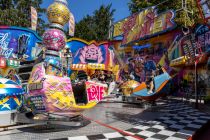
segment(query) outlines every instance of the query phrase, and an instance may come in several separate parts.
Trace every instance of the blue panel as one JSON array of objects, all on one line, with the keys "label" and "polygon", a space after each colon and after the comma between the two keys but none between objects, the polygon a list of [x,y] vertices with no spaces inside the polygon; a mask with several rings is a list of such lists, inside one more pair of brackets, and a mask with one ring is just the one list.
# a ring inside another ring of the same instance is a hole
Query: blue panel
[{"label": "blue panel", "polygon": [[[80,60],[81,52],[85,46],[87,46],[89,45],[81,41],[75,40],[71,40],[73,41],[67,42],[67,47],[70,48],[71,51],[73,56],[73,64],[80,64],[81,62]],[[103,61],[100,63],[105,64],[107,62],[107,58],[106,56],[107,54],[106,47],[104,47],[104,44],[102,44],[98,46],[100,49],[102,53],[102,55]],[[89,63],[98,63],[95,61],[91,62],[86,62]]]},{"label": "blue panel", "polygon": [[[16,111],[19,106],[17,102],[21,103],[20,104],[24,101],[21,100],[23,100],[22,95],[17,95],[19,96],[14,96],[8,97],[4,96],[0,96],[0,100],[2,103],[0,105],[0,113],[8,113],[9,110],[9,112],[12,111],[10,112],[14,111],[12,112]],[[5,99],[6,98],[10,98],[8,100],[5,100]],[[16,97],[16,99],[15,101],[13,97]],[[5,102],[2,101],[4,101],[4,100],[7,101]]]},{"label": "blue panel", "polygon": [[169,77],[168,73],[164,73],[160,75],[159,75],[154,78],[155,86],[155,90],[156,90],[166,81],[170,79],[170,75]]},{"label": "blue panel", "polygon": [[4,26],[0,26],[0,49],[3,51],[0,51],[0,55],[4,56],[6,58],[20,58],[18,59],[24,58],[24,59],[29,61],[34,59],[36,54],[37,46],[36,48],[36,43],[41,42],[41,38],[33,31],[25,28]]}]

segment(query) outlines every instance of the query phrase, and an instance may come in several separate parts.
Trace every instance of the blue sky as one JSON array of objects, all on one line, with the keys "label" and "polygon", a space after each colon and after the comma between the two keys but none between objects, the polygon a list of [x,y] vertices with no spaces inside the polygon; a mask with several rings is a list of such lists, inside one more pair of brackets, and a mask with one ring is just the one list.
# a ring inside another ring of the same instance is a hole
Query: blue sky
[{"label": "blue sky", "polygon": [[[115,9],[116,9],[114,16],[114,20],[115,22],[120,20],[130,15],[127,4],[130,0],[67,0],[69,5],[70,6],[68,6],[70,10],[74,15],[76,22],[80,21],[86,14],[92,15],[94,10],[99,9],[99,8],[102,4],[107,5],[112,3],[112,8]],[[43,0],[43,2],[42,7],[48,8],[47,7],[51,4],[52,4],[54,0]],[[44,16],[45,21],[46,20],[46,16]]]}]

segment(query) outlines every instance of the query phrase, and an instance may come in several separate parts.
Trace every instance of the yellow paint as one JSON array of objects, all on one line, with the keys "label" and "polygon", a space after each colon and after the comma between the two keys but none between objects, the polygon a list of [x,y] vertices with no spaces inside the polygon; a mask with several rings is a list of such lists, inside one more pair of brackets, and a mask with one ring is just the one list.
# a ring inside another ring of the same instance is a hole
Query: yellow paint
[{"label": "yellow paint", "polygon": [[47,10],[47,14],[48,18],[51,23],[57,23],[63,25],[64,25],[69,21],[70,17],[70,12],[68,8],[68,7],[63,4],[59,3],[54,3],[50,5]]},{"label": "yellow paint", "polygon": [[18,106],[22,105],[21,104],[21,103],[17,97],[16,96],[14,97],[13,98]]},{"label": "yellow paint", "polygon": [[0,84],[0,88],[5,88],[7,86],[4,84]]},{"label": "yellow paint", "polygon": [[[117,22],[114,26],[114,37],[120,36],[125,34],[126,31],[126,36],[124,36],[123,43],[124,44],[137,40],[141,37],[140,36],[144,37],[146,35],[150,35],[155,34],[161,31],[163,31],[163,28],[166,23],[167,13],[164,13],[160,15],[155,15],[154,21],[151,25],[150,29],[145,29],[147,30],[147,34],[145,34],[141,35],[144,29],[144,28],[148,21],[146,19],[148,18],[146,18],[149,13],[155,14],[156,12],[154,8],[148,8],[141,12],[137,15],[133,14],[133,15],[121,21]],[[129,27],[129,23],[131,27]],[[127,27],[124,27],[125,26]]]},{"label": "yellow paint", "polygon": [[10,97],[8,96],[4,98],[5,99],[0,100],[0,105],[4,104],[5,103],[9,100]]},{"label": "yellow paint", "polygon": [[75,41],[79,41],[84,43],[88,45],[95,44],[96,46],[100,46],[101,44],[105,44],[109,42],[105,41],[98,43],[94,40],[89,42],[85,40],[78,38],[71,38],[66,41],[68,42]]},{"label": "yellow paint", "polygon": [[85,105],[76,105],[76,104],[72,107],[79,109],[89,109],[93,107],[98,103],[95,102],[91,102]]},{"label": "yellow paint", "polygon": [[5,108],[10,109],[11,109],[9,104],[5,103],[4,105],[3,103],[1,109]]},{"label": "yellow paint", "polygon": [[75,103],[75,101],[72,92],[71,94],[68,92],[62,91],[58,91],[54,90],[56,91],[48,91],[46,94],[47,98],[47,102],[49,103],[53,103],[53,107],[54,106],[60,109],[65,109],[63,108],[67,109],[72,108]]}]

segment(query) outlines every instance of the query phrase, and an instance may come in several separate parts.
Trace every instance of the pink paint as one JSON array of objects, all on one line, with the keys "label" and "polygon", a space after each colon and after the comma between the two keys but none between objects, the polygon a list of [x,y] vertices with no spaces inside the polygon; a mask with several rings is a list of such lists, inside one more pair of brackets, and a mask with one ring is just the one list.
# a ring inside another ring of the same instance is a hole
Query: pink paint
[{"label": "pink paint", "polygon": [[[43,96],[42,101],[45,107],[45,111],[48,112],[69,112],[73,110],[72,106],[66,106],[65,103],[62,102],[62,97],[58,96],[53,96],[53,94],[56,94],[60,92],[65,94],[61,96],[64,96],[68,98],[73,98],[73,95],[71,83],[70,79],[67,77],[61,77],[50,75],[45,75],[45,70],[42,62],[33,68],[33,71],[31,76],[29,80],[32,84],[35,83],[41,83],[43,84],[43,88],[38,90],[33,90],[29,91],[29,94],[27,94],[27,97],[34,96]],[[63,104],[63,107],[58,107],[58,104]],[[38,75],[38,77],[36,73],[40,74]]]},{"label": "pink paint", "polygon": [[88,101],[90,102],[94,101],[98,102],[102,100],[105,93],[105,86],[99,85],[97,83],[91,82],[93,83],[89,82],[86,82],[87,89]]},{"label": "pink paint", "polygon": [[[170,28],[172,28],[175,24],[173,23],[174,13],[171,11],[166,12],[162,14],[158,15],[155,9],[152,8],[147,14],[145,11],[143,11],[137,14],[133,14],[133,15],[127,18],[128,19],[124,21],[121,29],[123,33],[123,37],[122,44],[123,45],[130,43],[130,42],[145,38],[146,37],[153,35],[158,34],[161,32],[163,32]],[[158,23],[160,27],[159,28],[157,32],[155,29],[155,22],[162,20],[162,24]],[[144,22],[140,23],[137,21],[140,20]],[[136,18],[142,18],[140,19],[136,20],[138,19]],[[142,13],[143,15],[143,16],[141,15]],[[143,13],[144,12],[146,13]]]},{"label": "pink paint", "polygon": [[50,29],[46,31],[43,35],[43,43],[45,47],[49,50],[52,50],[59,51],[64,48],[66,43],[65,40],[65,35],[61,30],[57,29]]},{"label": "pink paint", "polygon": [[95,61],[100,64],[101,63],[103,62],[102,52],[101,49],[94,44],[90,44],[92,45],[86,46],[82,49],[81,48],[80,54],[81,54],[79,58],[80,58],[81,63],[82,63],[86,64],[88,60],[93,61]]}]

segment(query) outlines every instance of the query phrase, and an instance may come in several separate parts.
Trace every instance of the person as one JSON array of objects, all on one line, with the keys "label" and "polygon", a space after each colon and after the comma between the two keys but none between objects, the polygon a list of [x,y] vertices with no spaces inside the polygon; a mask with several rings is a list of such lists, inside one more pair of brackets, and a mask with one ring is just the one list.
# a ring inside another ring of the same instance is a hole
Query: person
[{"label": "person", "polygon": [[131,79],[128,69],[128,65],[127,65],[121,70],[120,74],[120,78],[121,76],[122,81],[126,81],[130,79]]},{"label": "person", "polygon": [[79,73],[77,75],[79,80],[86,80],[87,81],[88,80],[88,76],[85,71],[81,70],[77,72]]},{"label": "person", "polygon": [[15,81],[14,75],[16,74],[16,70],[14,69],[10,69],[6,77],[5,78]]},{"label": "person", "polygon": [[108,82],[113,82],[113,79],[114,81],[113,75],[111,71],[107,71],[107,76],[106,74],[105,81]]},{"label": "person", "polygon": [[155,71],[152,71],[151,76],[150,75],[147,81],[147,85],[149,89],[148,94],[149,94],[153,93],[154,87],[154,83]]},{"label": "person", "polygon": [[105,82],[105,78],[104,71],[100,71],[100,76],[99,74],[98,80],[102,82]]},{"label": "person", "polygon": [[142,65],[141,67],[140,65],[139,69],[140,73],[140,82],[146,81],[145,80],[145,72]]},{"label": "person", "polygon": [[95,72],[91,77],[91,79],[98,78],[100,73],[100,71],[99,70],[95,70]]},{"label": "person", "polygon": [[140,82],[141,80],[141,74],[139,70],[139,67],[135,67],[134,74],[135,79],[134,77],[134,79],[135,81]]},{"label": "person", "polygon": [[157,75],[159,75],[163,73],[162,66],[159,64],[158,63],[157,70]]},{"label": "person", "polygon": [[135,66],[133,58],[129,58],[128,62],[129,60],[128,67],[128,72],[130,73],[134,71],[134,66]]}]

